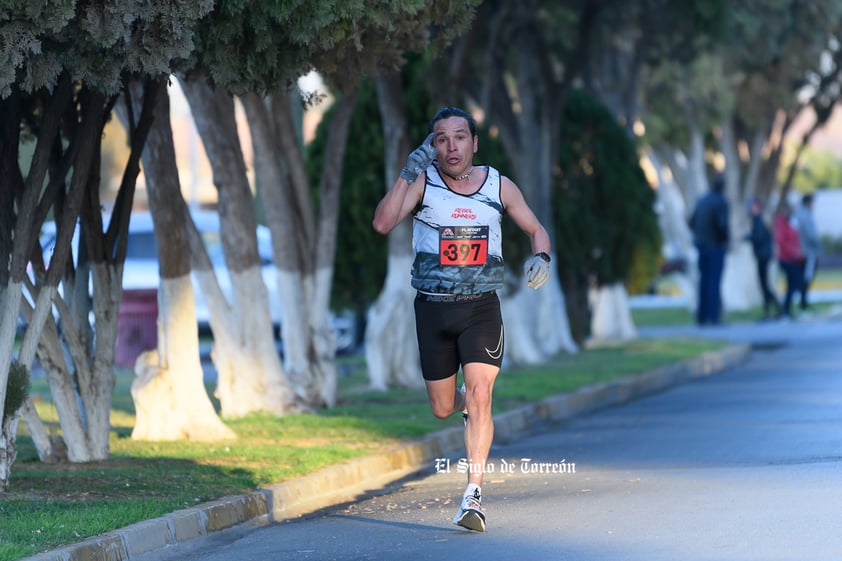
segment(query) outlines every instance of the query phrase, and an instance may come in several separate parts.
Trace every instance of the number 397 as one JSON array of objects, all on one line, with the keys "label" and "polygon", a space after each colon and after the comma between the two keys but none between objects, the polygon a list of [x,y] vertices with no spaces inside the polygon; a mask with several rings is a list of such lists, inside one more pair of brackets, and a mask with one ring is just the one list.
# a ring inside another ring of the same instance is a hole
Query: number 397
[{"label": "number 397", "polygon": [[442,243],[441,254],[442,262],[447,264],[466,265],[480,264],[484,263],[485,254],[483,250],[484,244],[480,242],[462,241]]}]

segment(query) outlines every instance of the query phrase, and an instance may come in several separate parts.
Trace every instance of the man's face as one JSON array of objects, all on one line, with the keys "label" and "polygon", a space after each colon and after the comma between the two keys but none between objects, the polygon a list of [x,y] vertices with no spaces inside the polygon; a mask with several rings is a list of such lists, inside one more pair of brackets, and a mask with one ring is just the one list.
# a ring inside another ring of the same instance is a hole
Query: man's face
[{"label": "man's face", "polygon": [[468,123],[465,118],[455,116],[437,121],[434,126],[435,137],[432,144],[437,148],[437,159],[440,165],[449,173],[454,175],[463,173],[471,166],[473,154],[477,151],[477,139],[472,137]]}]

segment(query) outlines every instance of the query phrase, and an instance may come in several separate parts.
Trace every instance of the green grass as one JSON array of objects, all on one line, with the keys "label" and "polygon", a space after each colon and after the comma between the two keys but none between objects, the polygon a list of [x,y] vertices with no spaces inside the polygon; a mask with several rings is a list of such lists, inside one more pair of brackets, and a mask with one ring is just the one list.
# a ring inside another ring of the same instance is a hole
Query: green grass
[{"label": "green grass", "polygon": [[[671,307],[667,308],[645,308],[635,309],[631,311],[633,322],[637,327],[654,326],[674,326],[691,325],[696,321],[692,311],[682,307]],[[723,317],[725,324],[733,324],[759,321],[762,317],[762,309],[758,306],[745,311],[727,312]],[[829,303],[811,304],[812,312],[820,314],[830,309],[835,304]]]},{"label": "green grass", "polygon": [[[0,561],[13,561],[143,520],[225,496],[250,492],[262,486],[282,482],[355,457],[377,453],[399,442],[462,423],[458,416],[440,422],[431,415],[424,390],[395,389],[382,392],[367,389],[367,374],[361,358],[344,358],[341,365],[340,398],[337,407],[314,414],[299,414],[278,418],[260,414],[227,423],[239,436],[236,440],[210,444],[183,442],[141,442],[130,439],[135,410],[129,394],[132,372],[119,370],[112,411],[111,458],[101,463],[45,465],[39,462],[22,423],[18,435],[18,460],[13,466],[10,490],[0,498]],[[561,356],[539,366],[503,370],[495,386],[495,411],[499,412],[540,398],[640,373],[658,366],[679,361],[721,347],[722,343],[690,339],[644,340],[596,348]],[[38,398],[38,409],[47,423],[56,423],[44,380],[34,380],[32,391]]]}]

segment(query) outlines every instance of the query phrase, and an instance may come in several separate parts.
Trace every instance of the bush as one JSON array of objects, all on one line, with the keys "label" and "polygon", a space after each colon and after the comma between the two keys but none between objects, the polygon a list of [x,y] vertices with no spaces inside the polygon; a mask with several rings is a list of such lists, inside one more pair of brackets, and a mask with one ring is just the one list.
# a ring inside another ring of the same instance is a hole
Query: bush
[{"label": "bush", "polygon": [[5,399],[4,404],[4,412],[2,422],[4,425],[8,419],[17,412],[26,401],[29,395],[30,384],[29,377],[29,372],[27,368],[17,362],[13,362],[10,367]]},{"label": "bush", "polygon": [[553,197],[555,233],[558,247],[558,271],[565,293],[573,338],[581,342],[589,335],[590,316],[588,304],[588,291],[591,286],[605,286],[624,281],[631,292],[643,290],[657,274],[660,264],[661,236],[654,207],[655,195],[640,166],[634,143],[609,110],[586,92],[576,90],[571,93],[565,109],[560,149],[560,168],[555,176]]}]

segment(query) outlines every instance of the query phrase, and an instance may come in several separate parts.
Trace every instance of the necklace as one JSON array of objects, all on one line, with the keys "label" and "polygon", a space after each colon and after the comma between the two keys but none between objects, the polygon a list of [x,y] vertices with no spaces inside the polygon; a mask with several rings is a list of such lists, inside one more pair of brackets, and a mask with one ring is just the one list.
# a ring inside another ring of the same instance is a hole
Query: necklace
[{"label": "necklace", "polygon": [[445,174],[447,175],[453,179],[457,181],[460,181],[466,179],[470,177],[474,169],[474,166],[471,166],[471,167],[465,174],[457,176],[449,175],[451,174]]}]

